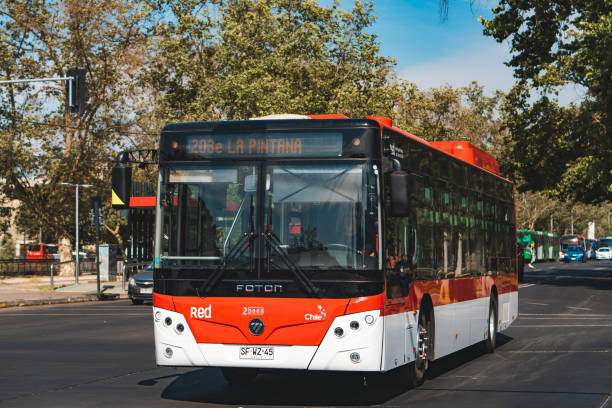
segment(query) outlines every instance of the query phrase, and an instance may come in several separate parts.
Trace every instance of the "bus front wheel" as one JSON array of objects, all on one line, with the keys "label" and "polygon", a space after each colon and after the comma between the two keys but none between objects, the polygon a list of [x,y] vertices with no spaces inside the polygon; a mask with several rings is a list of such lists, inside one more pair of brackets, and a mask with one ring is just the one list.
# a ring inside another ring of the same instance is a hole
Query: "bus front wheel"
[{"label": "bus front wheel", "polygon": [[242,385],[247,384],[253,382],[258,373],[257,369],[239,368],[222,368],[221,371],[224,378],[229,384],[237,384]]}]

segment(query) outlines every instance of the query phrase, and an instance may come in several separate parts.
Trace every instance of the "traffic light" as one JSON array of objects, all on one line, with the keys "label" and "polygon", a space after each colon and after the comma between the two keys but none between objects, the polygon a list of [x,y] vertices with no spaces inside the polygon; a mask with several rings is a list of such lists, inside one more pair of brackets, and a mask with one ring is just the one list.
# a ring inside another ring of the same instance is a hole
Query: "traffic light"
[{"label": "traffic light", "polygon": [[129,208],[129,204],[131,193],[131,188],[132,184],[131,179],[132,173],[132,169],[130,165],[119,163],[112,168],[112,191],[111,204],[114,209],[125,209]]},{"label": "traffic light", "polygon": [[71,69],[67,71],[66,76],[74,78],[74,80],[68,80],[65,84],[65,97],[66,111],[75,113],[82,114],[84,110],[86,99],[86,84],[85,77],[86,73],[85,69]]}]

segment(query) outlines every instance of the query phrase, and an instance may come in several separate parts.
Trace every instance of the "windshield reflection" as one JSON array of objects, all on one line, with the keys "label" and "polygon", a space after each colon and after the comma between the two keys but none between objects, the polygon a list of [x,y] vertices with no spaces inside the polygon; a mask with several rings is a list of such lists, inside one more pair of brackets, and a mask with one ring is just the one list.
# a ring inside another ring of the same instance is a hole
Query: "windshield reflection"
[{"label": "windshield reflection", "polygon": [[[185,166],[166,169],[160,203],[163,214],[162,265],[166,267],[228,269],[242,269],[250,272],[255,280],[270,271],[291,271],[294,275],[304,269],[329,270],[358,269],[376,269],[375,238],[376,234],[375,213],[365,210],[374,204],[367,202],[367,189],[373,179],[364,164],[330,164],[299,165],[237,166],[216,165],[192,167]],[[259,182],[260,173],[265,178]]]}]

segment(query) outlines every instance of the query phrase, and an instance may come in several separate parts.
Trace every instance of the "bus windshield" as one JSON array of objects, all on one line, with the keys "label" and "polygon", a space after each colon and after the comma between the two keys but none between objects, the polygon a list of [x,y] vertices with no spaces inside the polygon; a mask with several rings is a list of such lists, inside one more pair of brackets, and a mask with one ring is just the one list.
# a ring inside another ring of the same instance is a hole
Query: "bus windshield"
[{"label": "bus windshield", "polygon": [[[277,272],[297,267],[306,270],[335,270],[374,269],[376,265],[374,201],[376,196],[375,184],[367,166],[362,163],[297,164],[291,163],[243,165],[214,164],[191,166],[174,166],[166,169],[160,202],[163,212],[162,267],[196,268],[203,271],[222,268],[249,271],[242,278],[269,278],[280,277]],[[368,187],[373,194],[368,195]]]}]

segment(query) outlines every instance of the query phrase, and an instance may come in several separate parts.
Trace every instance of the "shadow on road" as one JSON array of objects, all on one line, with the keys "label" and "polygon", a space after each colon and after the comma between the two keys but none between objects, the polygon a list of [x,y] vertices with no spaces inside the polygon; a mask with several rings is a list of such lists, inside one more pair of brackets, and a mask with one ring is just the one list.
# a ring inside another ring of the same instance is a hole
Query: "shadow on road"
[{"label": "shadow on road", "polygon": [[[179,375],[162,392],[162,398],[171,400],[234,405],[262,405],[266,406],[283,405],[335,405],[342,406],[382,404],[407,391],[407,387],[401,384],[399,372],[367,376],[368,386],[363,386],[363,375],[354,373],[286,371],[262,372],[253,384],[244,386],[228,385],[222,377],[219,368],[202,368]],[[437,377],[483,355],[483,345],[476,345],[436,361],[430,365],[429,378]],[[497,340],[499,348],[513,339],[500,333]],[[138,384],[146,386],[154,384],[158,380],[169,376],[144,380]]]},{"label": "shadow on road", "polygon": [[567,264],[558,262],[553,264],[536,264],[536,270],[531,270],[525,269],[525,284],[531,283],[569,287],[582,286],[597,290],[612,290],[612,262],[604,261],[591,261],[584,263],[575,262]]}]

